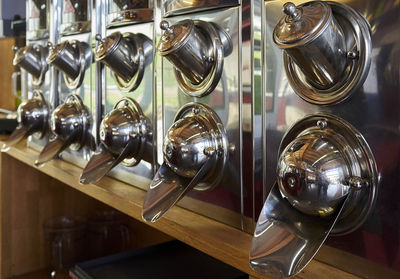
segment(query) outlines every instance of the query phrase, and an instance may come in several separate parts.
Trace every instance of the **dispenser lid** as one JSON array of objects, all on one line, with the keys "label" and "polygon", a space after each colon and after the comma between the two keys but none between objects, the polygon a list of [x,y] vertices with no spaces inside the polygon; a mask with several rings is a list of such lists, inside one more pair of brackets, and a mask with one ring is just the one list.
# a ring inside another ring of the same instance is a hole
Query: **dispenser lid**
[{"label": "dispenser lid", "polygon": [[13,61],[13,65],[15,66],[19,65],[20,62],[25,59],[25,57],[26,53],[30,52],[32,48],[32,46],[25,46],[25,47],[18,49],[16,53]]},{"label": "dispenser lid", "polygon": [[96,49],[96,53],[95,53],[97,62],[98,61],[104,59],[104,57],[113,52],[116,47],[119,43],[123,35],[119,32],[115,32],[110,35],[106,37],[103,39],[99,39],[99,43]]},{"label": "dispenser lid", "polygon": [[170,26],[167,21],[162,21],[160,24],[160,29],[165,30],[158,44],[157,49],[161,55],[166,55],[176,50],[185,44],[185,43],[189,37],[189,35],[192,31],[194,27],[194,24],[192,20],[183,20],[174,25]]},{"label": "dispenser lid", "polygon": [[317,1],[313,1],[297,6],[290,2],[285,3],[283,7],[283,11],[286,15],[280,19],[273,32],[273,41],[281,48],[288,48],[306,44],[308,42],[319,35],[322,30],[327,26],[331,19],[331,10],[328,4]]},{"label": "dispenser lid", "polygon": [[69,43],[68,41],[65,41],[61,43],[56,45],[50,45],[49,48],[49,53],[48,60],[47,58],[49,64],[52,64],[57,58],[60,53],[63,52]]}]

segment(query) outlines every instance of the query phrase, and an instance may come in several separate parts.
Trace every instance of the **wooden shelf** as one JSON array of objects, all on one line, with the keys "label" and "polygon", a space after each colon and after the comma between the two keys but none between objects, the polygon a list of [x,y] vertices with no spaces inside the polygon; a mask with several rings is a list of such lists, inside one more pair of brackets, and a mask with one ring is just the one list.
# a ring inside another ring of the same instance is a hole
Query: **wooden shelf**
[{"label": "wooden shelf", "polygon": [[[264,278],[250,268],[248,261],[249,251],[252,235],[241,231],[175,205],[162,219],[155,223],[145,223],[150,226],[197,249],[247,273],[253,278]],[[7,173],[7,163],[15,159],[69,186],[126,214],[143,223],[141,215],[142,207],[145,191],[108,177],[104,178],[96,184],[83,185],[78,182],[82,169],[61,160],[54,160],[38,168],[34,166],[34,162],[38,155],[36,151],[26,147],[26,143],[22,143],[6,152],[1,154],[1,171],[2,183],[6,182],[3,178],[12,174]],[[297,278],[321,278],[342,278],[347,279],[360,278],[353,275],[318,261],[314,259]]]}]

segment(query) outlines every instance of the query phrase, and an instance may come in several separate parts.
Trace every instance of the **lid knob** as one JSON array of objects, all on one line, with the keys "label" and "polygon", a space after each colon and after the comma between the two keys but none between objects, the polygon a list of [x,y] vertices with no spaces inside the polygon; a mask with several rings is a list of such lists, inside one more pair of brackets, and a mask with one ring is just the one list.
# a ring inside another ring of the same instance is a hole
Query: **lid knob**
[{"label": "lid knob", "polygon": [[52,42],[48,41],[47,43],[47,47],[51,50],[53,50],[55,47]]},{"label": "lid knob", "polygon": [[283,8],[283,12],[288,16],[290,20],[297,20],[301,17],[301,13],[299,8],[297,8],[295,4],[291,2],[288,2],[284,4]]},{"label": "lid knob", "polygon": [[101,36],[100,34],[96,34],[95,36],[95,40],[99,42],[104,43],[105,41]]},{"label": "lid knob", "polygon": [[167,31],[165,32],[169,35],[172,35],[173,33],[173,28],[169,27],[169,23],[166,21],[164,20],[160,22],[160,28],[165,31]]}]

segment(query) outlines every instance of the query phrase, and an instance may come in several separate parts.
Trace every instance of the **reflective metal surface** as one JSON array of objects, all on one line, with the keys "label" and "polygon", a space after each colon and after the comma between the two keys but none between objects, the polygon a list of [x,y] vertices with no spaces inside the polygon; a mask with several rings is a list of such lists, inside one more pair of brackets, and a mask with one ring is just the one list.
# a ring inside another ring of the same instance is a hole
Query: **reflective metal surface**
[{"label": "reflective metal surface", "polygon": [[277,164],[277,184],[268,197],[258,221],[250,253],[250,263],[260,273],[277,278],[288,277],[296,274],[302,270],[314,256],[328,235],[335,226],[334,232],[344,234],[355,230],[365,221],[375,203],[376,197],[378,180],[376,163],[369,146],[355,128],[336,116],[325,114],[314,114],[302,119],[291,127],[284,137],[280,149],[280,154]]},{"label": "reflective metal surface", "polygon": [[49,0],[26,0],[27,29],[26,30],[27,40],[34,40],[47,39],[49,36],[49,20],[48,15],[50,11],[50,5]]},{"label": "reflective metal surface", "polygon": [[[74,49],[75,56],[77,52],[80,58],[77,62],[80,67],[80,71],[79,76],[75,79],[71,79],[64,73],[59,70],[58,84],[55,90],[61,104],[65,102],[69,97],[72,94],[79,96],[87,110],[90,117],[90,124],[88,128],[87,140],[83,148],[76,150],[74,147],[65,149],[59,156],[64,160],[79,166],[79,167],[83,167],[86,165],[90,155],[90,152],[96,148],[95,143],[97,131],[97,128],[100,122],[96,115],[96,111],[101,108],[100,103],[96,105],[96,90],[94,85],[96,81],[95,75],[96,63],[92,63],[93,59],[92,46],[93,38],[91,33],[83,33],[65,36],[65,35],[60,38],[59,45],[65,42],[76,46]],[[78,46],[84,46],[83,49]],[[63,50],[62,53],[67,54]]]},{"label": "reflective metal surface", "polygon": [[163,8],[163,12],[164,16],[168,16],[188,13],[193,12],[197,12],[205,10],[218,8],[231,7],[239,5],[241,1],[235,0],[192,0],[188,1],[180,0],[166,0],[162,2]]},{"label": "reflective metal surface", "polygon": [[128,98],[124,98],[117,103],[112,111],[105,116],[100,126],[100,138],[101,142],[100,151],[95,153],[91,158],[82,173],[80,180],[81,183],[86,184],[92,183],[97,181],[107,174],[111,169],[121,162],[127,166],[134,166],[140,163],[140,160],[143,158],[152,163],[152,154],[146,154],[146,147],[147,141],[151,140],[151,130],[150,121],[146,119],[139,105],[133,100]]},{"label": "reflective metal surface", "polygon": [[99,42],[96,52],[96,60],[100,61],[109,67],[115,73],[114,77],[119,88],[122,92],[127,92],[135,90],[140,84],[143,78],[145,67],[151,63],[153,58],[152,44],[151,40],[142,34],[126,33],[122,34],[118,31],[102,39],[99,34],[95,37]]},{"label": "reflective metal surface", "polygon": [[[369,71],[371,47],[370,36],[370,27],[366,20],[349,6],[335,2],[308,2],[297,7],[290,2],[285,4],[284,9],[288,15],[280,20],[274,30],[273,40],[280,48],[284,49],[285,70],[292,87],[298,95],[307,101],[317,104],[332,104],[342,101],[362,85]],[[320,13],[324,11],[326,15],[320,15],[315,12],[316,8]],[[314,19],[318,15],[316,22],[312,22],[309,18]]]},{"label": "reflective metal surface", "polygon": [[89,112],[78,95],[72,94],[65,101],[65,102],[54,110],[51,117],[51,130],[56,137],[48,143],[42,151],[35,163],[36,165],[40,165],[52,159],[66,148],[68,147],[74,150],[79,150],[89,142],[90,138],[89,132],[90,120],[90,116]]},{"label": "reflective metal surface", "polygon": [[184,194],[193,188],[200,191],[211,190],[219,184],[222,178],[226,162],[228,159],[228,144],[223,125],[220,119],[211,109],[204,105],[197,103],[191,103],[186,105],[177,113],[174,123],[169,129],[163,145],[164,163],[155,176],[145,197],[142,215],[145,220],[153,222],[160,218],[177,202],[182,198]]},{"label": "reflective metal surface", "polygon": [[[282,7],[286,1],[264,1],[263,31],[265,35],[263,42],[263,96],[262,103],[267,105],[263,117],[264,125],[263,152],[265,159],[263,166],[264,180],[263,190],[256,192],[256,214],[261,211],[262,205],[276,182],[276,168],[279,146],[284,134],[291,125],[306,115],[314,113],[327,113],[336,115],[349,122],[361,133],[368,143],[373,153],[378,167],[379,191],[375,205],[363,225],[350,234],[342,236],[329,236],[315,257],[318,260],[362,277],[375,278],[398,278],[400,273],[399,258],[400,245],[399,247],[400,230],[396,220],[400,218],[398,201],[392,197],[398,193],[397,186],[399,167],[399,120],[397,108],[399,104],[398,92],[400,87],[398,79],[400,41],[398,31],[400,6],[394,1],[339,1],[351,7],[369,22],[371,34],[370,70],[365,74],[365,82],[345,100],[332,106],[321,106],[306,102],[295,93],[291,77],[286,74],[284,69],[288,66],[282,58],[282,52],[273,41],[273,30],[282,16]],[[340,24],[352,19],[351,15],[340,17],[335,16]],[[336,5],[329,4],[335,14],[341,14],[334,9],[339,9],[340,3],[336,2]],[[349,26],[363,26],[357,23],[350,23]],[[296,6],[304,1],[295,1]],[[357,207],[363,203],[358,203]]]},{"label": "reflective metal surface", "polygon": [[46,133],[49,127],[48,126],[49,108],[43,95],[38,91],[34,91],[32,97],[26,101],[20,104],[17,111],[18,115],[18,125],[16,129],[10,136],[2,148],[2,151],[7,151],[9,147],[13,146],[26,137],[36,133],[37,137],[42,138]]},{"label": "reflective metal surface", "polygon": [[159,42],[157,48],[159,53],[170,61],[175,66],[175,72],[178,83],[186,94],[193,97],[202,97],[211,93],[218,84],[222,74],[224,57],[229,55],[232,51],[232,43],[228,34],[216,24],[198,20],[195,21],[189,19],[178,22],[170,27],[167,21],[162,21],[159,27],[165,31]]},{"label": "reflective metal surface", "polygon": [[137,23],[152,21],[153,19],[153,12],[152,3],[146,0],[108,0],[107,26],[108,27]]},{"label": "reflective metal surface", "polygon": [[61,34],[64,35],[78,34],[81,33],[90,32],[91,28],[91,20],[92,0],[62,0],[61,6],[62,8],[62,23],[60,27],[61,29]]},{"label": "reflective metal surface", "polygon": [[[163,106],[159,112],[162,117],[162,127],[164,131],[159,139],[159,146],[167,134],[167,129],[173,125],[176,113],[186,104],[195,102],[207,105],[217,114],[226,130],[228,145],[229,159],[226,163],[220,184],[211,191],[188,191],[178,203],[178,205],[189,209],[240,229],[244,227],[241,215],[243,208],[242,200],[243,196],[251,193],[243,190],[241,175],[241,148],[242,144],[241,123],[242,119],[240,98],[242,98],[242,87],[241,83],[242,71],[240,61],[242,52],[241,45],[240,14],[242,10],[238,8],[231,8],[199,13],[194,13],[189,16],[181,16],[171,17],[167,19],[170,26],[189,18],[194,21],[199,21],[216,24],[227,33],[232,43],[232,52],[224,58],[224,64],[220,79],[212,94],[199,98],[188,96],[182,89],[176,77],[175,66],[164,59],[160,60],[162,72],[162,87],[157,90],[160,94],[159,101]],[[161,165],[164,159],[162,152],[157,159]],[[158,26],[161,37],[164,32]],[[250,50],[242,53],[250,54]],[[157,77],[161,76],[157,72]],[[250,231],[250,227],[245,228]]]},{"label": "reflective metal surface", "polygon": [[[134,100],[140,107],[143,114],[146,120],[147,129],[147,133],[142,135],[143,143],[140,147],[142,150],[142,160],[138,161],[134,159],[126,160],[126,155],[123,155],[123,150],[119,153],[119,157],[123,162],[112,167],[108,173],[108,175],[130,184],[132,184],[146,190],[157,167],[155,157],[157,150],[154,135],[158,132],[154,125],[156,114],[153,106],[155,101],[154,96],[154,90],[155,84],[153,61],[153,51],[154,45],[153,38],[154,26],[152,22],[145,23],[127,24],[117,28],[107,29],[102,37],[105,38],[116,32],[120,33],[126,41],[126,49],[131,49],[135,55],[134,57],[130,56],[128,61],[138,61],[137,69],[143,69],[142,72],[136,70],[136,74],[132,72],[126,72],[127,75],[134,75],[130,82],[126,83],[123,79],[117,76],[114,71],[103,63],[99,63],[104,69],[105,80],[102,98],[104,109],[104,115],[112,113],[117,103],[123,104],[122,99],[127,98]],[[113,42],[107,46],[110,46],[103,50],[114,50]],[[121,55],[115,55],[110,53],[113,58],[124,59]],[[142,52],[141,60],[137,60]],[[112,156],[116,159],[116,153]],[[136,165],[130,168],[129,165]],[[136,51],[136,47],[141,48]],[[127,151],[131,150],[128,147]]]},{"label": "reflective metal surface", "polygon": [[15,55],[13,62],[14,66],[18,66],[26,70],[30,74],[32,75],[32,81],[35,86],[39,86],[43,84],[46,73],[48,69],[48,64],[47,66],[46,60],[48,53],[48,49],[38,44],[34,45],[31,45],[18,49]]},{"label": "reflective metal surface", "polygon": [[92,55],[91,50],[89,46],[86,42],[82,42],[75,40],[65,41],[61,43],[54,46],[49,41],[48,45],[50,52],[48,59],[48,63],[55,67],[64,73],[64,78],[67,86],[71,89],[75,89],[81,86],[84,79],[85,72],[91,64]]},{"label": "reflective metal surface", "polygon": [[286,52],[295,62],[305,75],[308,82],[313,86],[321,90],[328,89],[335,85],[342,77],[347,61],[347,53],[345,43],[345,36],[342,29],[335,19],[329,6],[323,2],[310,2],[296,7],[293,3],[289,2],[284,5],[283,11],[286,14],[277,25],[274,31],[274,41],[280,48],[284,48]]}]

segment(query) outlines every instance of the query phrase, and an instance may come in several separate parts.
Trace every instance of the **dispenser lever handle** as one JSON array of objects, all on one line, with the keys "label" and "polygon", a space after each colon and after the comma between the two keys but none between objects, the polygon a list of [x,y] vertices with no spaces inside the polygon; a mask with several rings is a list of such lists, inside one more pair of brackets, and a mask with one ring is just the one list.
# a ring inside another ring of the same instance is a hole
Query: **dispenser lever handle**
[{"label": "dispenser lever handle", "polygon": [[214,155],[207,160],[192,179],[184,177],[178,175],[164,162],[156,174],[145,197],[143,205],[142,214],[143,219],[150,222],[155,222],[160,218],[185,195],[190,190],[196,186],[208,173],[216,161],[216,156]]},{"label": "dispenser lever handle", "polygon": [[104,145],[101,145],[99,151],[95,152],[84,169],[80,177],[80,183],[84,184],[88,184],[93,183],[99,181],[103,177],[113,168],[121,162],[128,157],[132,150],[132,144],[133,143],[129,142],[118,156],[116,156],[109,151]]}]

